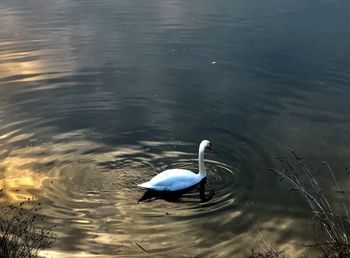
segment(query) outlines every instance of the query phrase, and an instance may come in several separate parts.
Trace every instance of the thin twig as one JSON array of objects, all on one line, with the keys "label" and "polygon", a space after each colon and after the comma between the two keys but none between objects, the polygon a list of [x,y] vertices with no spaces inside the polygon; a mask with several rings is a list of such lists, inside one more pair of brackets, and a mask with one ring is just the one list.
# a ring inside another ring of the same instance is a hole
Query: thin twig
[{"label": "thin twig", "polygon": [[138,247],[146,253],[149,254],[149,252],[139,244],[136,242],[134,242]]}]

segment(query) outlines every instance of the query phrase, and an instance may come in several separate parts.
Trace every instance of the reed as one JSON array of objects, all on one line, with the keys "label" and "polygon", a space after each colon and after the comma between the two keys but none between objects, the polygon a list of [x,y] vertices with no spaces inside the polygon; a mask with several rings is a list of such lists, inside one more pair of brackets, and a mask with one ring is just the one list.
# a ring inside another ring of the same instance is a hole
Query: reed
[{"label": "reed", "polygon": [[266,240],[262,234],[258,230],[259,238],[259,251],[255,250],[256,249],[251,249],[251,254],[247,257],[250,258],[286,258],[285,253],[283,250],[280,250],[272,245],[270,241]]},{"label": "reed", "polygon": [[19,257],[38,257],[40,251],[50,248],[56,238],[55,234],[53,232],[54,226],[40,226],[44,221],[44,216],[38,214],[38,212],[41,208],[41,203],[33,203],[33,198],[29,198],[18,204],[10,204],[0,207],[0,257],[16,258]]},{"label": "reed", "polygon": [[[282,181],[286,181],[290,187],[290,191],[297,191],[304,198],[312,213],[312,222],[322,230],[324,236],[320,239],[314,239],[314,244],[304,246],[318,249],[324,257],[336,257],[340,258],[345,257],[350,257],[350,230],[349,232],[350,224],[349,215],[344,200],[344,191],[341,190],[330,165],[326,162],[321,163],[324,165],[328,172],[336,189],[337,194],[343,195],[340,203],[336,206],[329,199],[312,172],[307,166],[301,157],[293,150],[291,150],[295,164],[293,164],[286,159],[278,158],[282,165],[282,169],[271,168],[270,170],[278,175]],[[340,209],[334,207],[341,207]]]}]

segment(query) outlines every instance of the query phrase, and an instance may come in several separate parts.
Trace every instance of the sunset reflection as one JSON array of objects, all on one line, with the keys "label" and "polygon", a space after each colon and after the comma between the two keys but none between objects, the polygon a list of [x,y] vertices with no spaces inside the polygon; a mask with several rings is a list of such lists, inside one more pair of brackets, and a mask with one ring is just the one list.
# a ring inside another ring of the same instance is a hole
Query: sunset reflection
[{"label": "sunset reflection", "polygon": [[[343,1],[324,1],[316,5],[305,1],[227,1],[219,4],[213,1],[18,1],[5,0],[0,3],[0,207],[15,207],[29,197],[28,202],[41,207],[39,214],[45,216],[39,225],[55,225],[57,240],[51,251],[44,250],[42,256],[65,257],[165,256],[170,257],[245,257],[262,245],[258,234],[290,256],[309,256],[310,250],[304,246],[320,235],[310,226],[315,220],[305,201],[268,169],[282,166],[275,157],[292,158],[287,150],[293,148],[303,157],[322,189],[317,194],[326,194],[328,202],[343,215],[349,214],[342,205],[343,199],[347,208],[349,201],[347,190],[350,186],[350,170],[346,170],[350,150],[349,131],[350,40],[348,4]],[[174,198],[160,194],[138,203],[146,190],[137,186],[167,169],[185,169],[198,173],[198,145],[202,139],[210,139],[216,152],[205,153],[207,179],[205,187],[198,186]],[[329,162],[334,172],[333,176],[321,165],[322,160]],[[341,192],[334,186],[332,177],[338,178]]]},{"label": "sunset reflection", "polygon": [[35,171],[31,168],[31,164],[35,163],[35,159],[31,158],[13,157],[9,157],[4,159],[1,163],[2,169],[2,177],[0,180],[0,189],[2,189],[2,198],[0,198],[0,202],[8,202],[13,203],[22,202],[24,198],[29,198],[33,197],[32,191],[40,189],[43,181],[50,177],[43,175],[37,171]]},{"label": "sunset reflection", "polygon": [[[39,80],[45,78],[45,76],[39,74],[43,71],[44,67],[41,61],[37,60],[32,61],[12,62],[6,62],[0,63],[0,75],[5,78],[8,78],[8,81],[15,82],[13,81],[19,82],[23,82],[34,81]],[[27,53],[17,53],[22,58],[27,58]],[[0,54],[0,58],[3,60],[8,56]]]},{"label": "sunset reflection", "polygon": [[[2,61],[0,64],[0,76],[4,81],[8,83],[31,82],[38,82],[46,79],[55,78],[59,77],[64,75],[64,71],[58,74],[55,71],[57,63],[54,60],[54,55],[60,55],[59,51],[51,50],[35,50],[28,52],[18,51],[20,52],[15,52],[15,50],[3,50],[2,52],[0,48],[0,58]],[[54,86],[45,85],[39,88],[49,88]]]}]

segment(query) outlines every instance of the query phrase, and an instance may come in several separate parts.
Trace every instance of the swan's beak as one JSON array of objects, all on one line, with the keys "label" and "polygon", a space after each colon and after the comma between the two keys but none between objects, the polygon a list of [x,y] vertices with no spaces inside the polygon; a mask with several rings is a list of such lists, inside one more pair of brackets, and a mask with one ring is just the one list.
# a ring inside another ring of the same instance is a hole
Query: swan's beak
[{"label": "swan's beak", "polygon": [[214,152],[214,151],[211,144],[208,145],[210,146],[206,147],[213,152]]}]

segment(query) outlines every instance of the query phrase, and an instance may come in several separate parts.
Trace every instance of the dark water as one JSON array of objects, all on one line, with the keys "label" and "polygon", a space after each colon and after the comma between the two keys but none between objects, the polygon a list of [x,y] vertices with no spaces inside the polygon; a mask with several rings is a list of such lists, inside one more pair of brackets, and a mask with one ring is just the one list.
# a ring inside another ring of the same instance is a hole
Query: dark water
[{"label": "dark water", "polygon": [[[250,252],[250,248],[256,246],[258,230],[268,239],[295,256],[305,251],[300,245],[314,233],[309,223],[311,215],[298,195],[289,193],[267,169],[275,164],[274,157],[288,153],[291,145],[316,168],[323,159],[330,162],[345,188],[350,182],[343,168],[350,166],[350,101],[350,2],[338,0],[264,1],[252,0],[218,1],[129,1],[1,0],[0,6],[0,188],[4,189],[2,200],[16,202],[25,197],[34,196],[45,204],[43,212],[48,218],[48,222],[56,224],[58,239],[50,256],[85,256],[144,255],[168,257],[239,257]],[[175,167],[197,170],[198,143],[203,139],[210,139],[217,152],[205,155],[208,172],[208,191],[214,190],[216,194],[209,202],[202,203],[196,189],[174,202],[159,200],[136,204],[144,192],[135,185],[147,180],[162,170]]]}]

